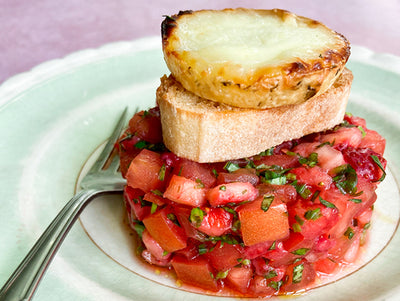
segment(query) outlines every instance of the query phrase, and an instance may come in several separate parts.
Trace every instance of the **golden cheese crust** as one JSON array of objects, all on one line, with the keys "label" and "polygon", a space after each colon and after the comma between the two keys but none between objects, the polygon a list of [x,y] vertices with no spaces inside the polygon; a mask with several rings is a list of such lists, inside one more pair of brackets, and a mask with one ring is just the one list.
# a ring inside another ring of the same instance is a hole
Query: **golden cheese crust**
[{"label": "golden cheese crust", "polygon": [[316,21],[282,10],[259,10],[239,8],[219,10],[185,11],[170,17],[166,17],[162,24],[162,44],[165,61],[173,76],[181,83],[184,88],[203,98],[237,107],[261,109],[299,103],[303,102],[326,91],[339,77],[350,55],[350,45],[346,38]]}]

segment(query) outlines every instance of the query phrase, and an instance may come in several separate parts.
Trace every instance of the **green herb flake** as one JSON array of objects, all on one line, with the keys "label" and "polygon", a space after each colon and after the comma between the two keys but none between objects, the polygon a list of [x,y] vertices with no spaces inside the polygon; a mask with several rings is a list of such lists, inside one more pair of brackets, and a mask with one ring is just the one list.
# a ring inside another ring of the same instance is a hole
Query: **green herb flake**
[{"label": "green herb flake", "polygon": [[135,222],[134,224],[133,222],[133,227],[136,232],[141,239],[142,237],[143,232],[145,229],[145,225],[144,227],[143,223],[139,222]]},{"label": "green herb flake", "polygon": [[335,182],[336,187],[340,190],[342,194],[352,194],[352,195],[356,193],[358,180],[356,171],[352,168],[350,164],[346,164],[337,167],[333,169],[334,174],[337,174],[333,177],[333,181]]},{"label": "green herb flake", "polygon": [[348,236],[348,239],[352,239],[355,233],[354,232],[352,228],[350,227],[348,227],[344,234],[347,238]]},{"label": "green herb flake", "polygon": [[268,272],[268,273],[264,275],[265,280],[266,279],[270,279],[275,277],[278,276],[277,272],[275,270],[271,270],[269,271]]},{"label": "green herb flake", "polygon": [[274,241],[270,247],[269,250],[275,250],[276,248],[276,241]]},{"label": "green herb flake", "polygon": [[239,169],[240,169],[239,165],[230,161],[229,161],[225,164],[224,169],[227,170],[229,172],[233,172]]},{"label": "green herb flake", "polygon": [[169,252],[167,251],[163,251],[163,254],[161,255],[165,256],[169,254]]},{"label": "green herb flake", "polygon": [[320,200],[321,204],[328,208],[337,209],[337,207],[332,203],[323,199],[320,196],[319,198],[319,202]]},{"label": "green herb flake", "polygon": [[204,216],[204,212],[202,209],[198,208],[193,208],[191,211],[189,219],[191,223],[193,223],[195,227],[200,227],[201,224],[203,220]]},{"label": "green herb flake", "polygon": [[199,246],[198,244],[198,249],[199,255],[200,255],[204,254],[208,252],[208,250],[205,244],[200,244]]},{"label": "green herb flake", "polygon": [[150,213],[153,214],[155,213],[158,207],[157,204],[153,203],[152,202],[151,209]]},{"label": "green herb flake", "polygon": [[219,271],[216,276],[215,278],[218,279],[225,279],[227,277],[229,270],[225,270],[227,271]]},{"label": "green herb flake", "polygon": [[225,185],[221,185],[219,188],[219,190],[224,191],[226,191],[226,186]]},{"label": "green herb flake", "polygon": [[264,212],[268,211],[268,210],[270,207],[274,199],[274,196],[272,195],[265,195],[264,194],[263,199],[261,203],[261,208]]},{"label": "green herb flake", "polygon": [[295,283],[300,283],[302,280],[303,273],[304,267],[304,265],[303,264],[299,264],[293,268],[293,277],[292,282]]},{"label": "green herb flake", "polygon": [[281,281],[270,281],[268,284],[268,286],[272,288],[276,291],[279,291],[280,287],[281,287],[283,282]]},{"label": "green herb flake", "polygon": [[161,191],[157,190],[151,190],[152,193],[158,196],[161,196],[162,198],[163,194]]},{"label": "green herb flake", "polygon": [[215,170],[217,169],[212,169],[212,172],[215,177],[218,178],[218,174],[219,175],[217,171]]},{"label": "green herb flake", "polygon": [[361,131],[362,135],[362,137],[363,139],[366,135],[366,133],[363,127],[361,126],[356,127]]},{"label": "green herb flake", "polygon": [[301,227],[298,223],[294,223],[292,226],[294,232],[301,232]]},{"label": "green herb flake", "polygon": [[295,255],[305,255],[309,250],[309,248],[302,248],[298,249],[292,252],[291,253]]},{"label": "green herb flake", "polygon": [[312,167],[316,166],[318,163],[318,153],[312,152],[307,158],[305,157],[299,156],[299,163],[303,165],[308,165],[306,166]]},{"label": "green herb flake", "polygon": [[322,216],[320,207],[315,209],[306,211],[304,215],[304,217],[308,220],[316,220]]},{"label": "green herb flake", "polygon": [[380,182],[384,180],[386,176],[386,173],[384,168],[381,163],[379,159],[376,155],[370,155],[371,158],[374,162],[379,168],[383,173],[380,179],[377,180],[377,182]]},{"label": "green herb flake", "polygon": [[167,165],[163,164],[158,174],[158,178],[160,181],[164,181],[165,177],[166,170],[166,166]]},{"label": "green herb flake", "polygon": [[204,188],[205,186],[201,179],[196,178],[195,182],[197,183],[197,184],[195,188]]},{"label": "green herb flake", "polygon": [[362,199],[352,198],[347,201],[350,201],[356,203],[362,203]]},{"label": "green herb flake", "polygon": [[296,216],[294,217],[298,224],[301,226],[303,225],[305,221],[300,217],[298,215],[294,215]]}]

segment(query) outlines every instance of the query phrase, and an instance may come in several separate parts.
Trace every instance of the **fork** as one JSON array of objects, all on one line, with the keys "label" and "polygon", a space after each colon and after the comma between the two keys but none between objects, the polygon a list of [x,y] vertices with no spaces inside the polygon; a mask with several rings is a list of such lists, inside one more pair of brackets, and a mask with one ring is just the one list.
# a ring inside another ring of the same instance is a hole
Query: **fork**
[{"label": "fork", "polygon": [[4,285],[0,291],[0,301],[31,300],[40,281],[55,254],[72,226],[86,205],[92,200],[100,195],[112,193],[121,193],[126,182],[125,181],[118,170],[119,166],[119,157],[114,151],[114,146],[120,135],[125,125],[127,112],[127,108],[125,108],[113,131],[111,136],[98,158],[81,182],[81,190],[68,202],[51,223],[32,248],[23,260]]}]

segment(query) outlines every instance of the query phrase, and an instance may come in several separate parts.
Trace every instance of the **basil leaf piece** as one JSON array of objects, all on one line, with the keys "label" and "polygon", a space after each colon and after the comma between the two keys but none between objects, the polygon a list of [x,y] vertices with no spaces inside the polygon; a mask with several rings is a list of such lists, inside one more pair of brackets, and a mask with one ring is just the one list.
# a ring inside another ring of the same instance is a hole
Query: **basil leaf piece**
[{"label": "basil leaf piece", "polygon": [[193,208],[191,211],[189,219],[194,225],[196,227],[200,227],[201,224],[203,220],[204,216],[204,212],[202,209],[198,208]]},{"label": "basil leaf piece", "polygon": [[326,207],[328,208],[337,209],[337,207],[332,203],[323,199],[319,196],[319,200],[321,203],[322,204]]},{"label": "basil leaf piece", "polygon": [[293,277],[292,282],[295,283],[299,283],[301,282],[304,268],[304,266],[303,264],[299,264],[293,268]]},{"label": "basil leaf piece", "polygon": [[308,220],[316,220],[322,216],[320,208],[316,208],[316,209],[306,211],[304,215],[304,217]]},{"label": "basil leaf piece", "polygon": [[298,249],[292,252],[291,253],[295,255],[305,255],[309,250],[309,248],[302,248]]},{"label": "basil leaf piece", "polygon": [[224,169],[227,170],[229,172],[233,172],[239,169],[240,169],[239,165],[230,161],[229,161],[225,164]]},{"label": "basil leaf piece", "polygon": [[268,210],[274,199],[274,196],[272,195],[265,195],[264,194],[263,199],[261,203],[261,208],[264,212],[268,211]]},{"label": "basil leaf piece", "polygon": [[333,177],[333,179],[337,187],[341,192],[343,194],[352,194],[356,193],[358,180],[356,171],[354,169],[350,164],[345,164],[334,169],[334,173],[337,175]]},{"label": "basil leaf piece", "polygon": [[383,173],[380,179],[377,180],[377,182],[380,182],[384,180],[386,176],[386,174],[385,170],[382,165],[379,159],[376,155],[370,155],[370,156],[374,162],[379,168],[380,169],[381,169]]}]

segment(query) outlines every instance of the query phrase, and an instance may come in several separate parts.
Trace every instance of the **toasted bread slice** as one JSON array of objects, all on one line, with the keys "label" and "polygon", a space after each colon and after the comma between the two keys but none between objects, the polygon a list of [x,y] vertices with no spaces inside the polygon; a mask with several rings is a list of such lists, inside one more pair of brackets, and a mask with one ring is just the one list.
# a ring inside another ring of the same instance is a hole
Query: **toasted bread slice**
[{"label": "toasted bread slice", "polygon": [[340,123],[343,119],[353,77],[351,71],[345,69],[337,81],[326,92],[303,103],[267,109],[243,109],[207,100],[198,96],[187,90],[172,76],[161,78],[161,84],[157,90],[157,102],[160,108],[163,137],[166,147],[179,156],[199,162],[217,162],[253,156],[269,148],[288,140],[299,138],[308,134],[329,129]]},{"label": "toasted bread slice", "polygon": [[346,38],[316,21],[281,10],[259,10],[238,8],[240,9],[189,11],[181,12],[177,15],[166,17],[162,24],[162,35],[164,58],[173,76],[181,83],[184,88],[203,98],[243,108],[267,108],[303,102],[326,91],[338,77],[342,71],[350,55],[350,46]]}]

